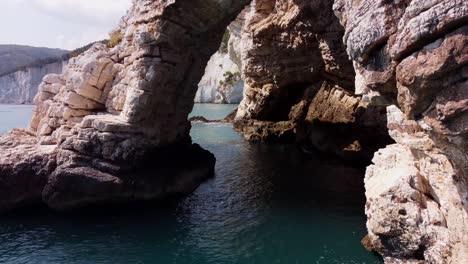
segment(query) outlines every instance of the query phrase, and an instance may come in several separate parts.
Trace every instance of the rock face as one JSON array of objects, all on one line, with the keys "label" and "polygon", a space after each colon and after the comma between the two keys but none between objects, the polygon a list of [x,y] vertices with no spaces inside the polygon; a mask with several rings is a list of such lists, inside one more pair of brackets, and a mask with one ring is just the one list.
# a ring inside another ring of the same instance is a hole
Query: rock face
[{"label": "rock face", "polygon": [[315,85],[315,92],[319,89],[323,80],[330,80],[349,90],[353,89],[354,75],[352,65],[347,56],[341,40],[343,29],[331,9],[333,1],[278,1],[253,1],[249,10],[245,17],[245,23],[242,30],[242,47],[241,56],[242,71],[246,84],[245,98],[241,104],[237,116],[239,120],[247,118],[272,121],[280,121],[287,120],[290,108],[301,98],[309,87]]},{"label": "rock face", "polygon": [[399,107],[389,106],[387,112],[389,133],[396,143],[377,152],[366,174],[366,191],[369,238],[374,250],[383,255],[387,263],[468,263],[468,164],[468,87],[467,82],[468,44],[468,7],[464,1],[350,1],[344,0],[335,2],[334,9],[345,29],[344,41],[356,71],[356,92],[376,102],[398,103]]},{"label": "rock face", "polygon": [[196,103],[224,103],[237,104],[241,102],[243,98],[244,84],[241,73],[242,69],[242,61],[241,57],[242,47],[242,31],[246,21],[246,17],[250,10],[250,5],[245,7],[243,11],[239,14],[235,20],[230,23],[227,31],[229,39],[224,51],[220,50],[211,57],[205,70],[205,74],[199,84],[199,88],[194,99]]},{"label": "rock face", "polygon": [[235,128],[243,133],[248,140],[281,141],[298,142],[320,150],[336,154],[344,158],[363,162],[370,159],[375,151],[391,142],[386,127],[385,106],[370,106],[370,102],[354,94],[354,72],[352,63],[349,59],[342,41],[344,29],[332,10],[333,0],[311,1],[274,1],[253,1],[249,8],[245,9],[238,24],[242,27],[240,35],[240,45],[232,44],[240,49],[242,70],[246,85],[245,96],[238,109]]},{"label": "rock face", "polygon": [[[355,159],[357,153],[366,160],[377,149],[389,145],[375,154],[372,166],[368,168],[366,178],[369,245],[377,252],[384,256],[387,263],[466,263],[468,248],[467,216],[468,190],[467,166],[468,97],[466,69],[468,56],[467,33],[468,6],[462,1],[278,1],[252,1],[242,31],[241,65],[246,84],[245,97],[238,110],[235,126],[247,139],[293,141],[309,144],[320,150]],[[342,27],[327,10],[332,8]],[[386,136],[385,123],[395,145]]]},{"label": "rock face", "polygon": [[[216,1],[136,1],[113,34],[121,37],[122,42],[111,49],[99,43],[76,58],[72,58],[62,74],[47,75],[39,87],[39,92],[35,99],[37,106],[28,131],[14,132],[3,137],[0,146],[0,189],[4,189],[0,211],[6,210],[33,203],[44,203],[53,209],[64,210],[94,204],[157,199],[180,193],[190,192],[201,182],[212,174],[215,160],[212,154],[191,143],[187,118],[193,106],[197,85],[203,74],[203,69],[210,57],[218,49],[223,33],[228,25],[244,7],[247,1],[231,1],[228,8]],[[13,194],[31,188],[35,189],[29,196],[15,198]],[[47,170],[33,164],[51,164]],[[37,181],[36,185],[30,186],[26,178]],[[27,135],[27,140],[18,140]]]},{"label": "rock face", "polygon": [[39,66],[29,67],[19,71],[5,75],[0,77],[0,103],[16,103],[14,104],[32,103],[34,98],[38,91],[38,87],[45,75],[53,73],[62,73],[63,63],[59,62]]},{"label": "rock face", "polygon": [[442,149],[449,145],[435,142],[420,126],[416,121],[408,120],[404,113],[395,106],[389,106],[388,111],[390,133],[397,143],[380,150],[375,155],[373,161],[374,165],[368,167],[365,180],[367,202],[366,211],[368,218],[367,226],[372,244],[372,249],[382,254],[388,263],[393,263],[404,258],[407,262],[424,263],[464,263],[467,256],[467,222],[466,199],[467,195],[465,178],[466,168],[462,171],[457,166],[458,162],[450,158],[449,154],[456,155],[466,163],[466,154],[454,149]]},{"label": "rock face", "polygon": [[0,211],[43,202],[52,208],[63,210],[101,203],[119,203],[137,200],[152,200],[190,191],[213,172],[214,156],[191,143],[187,117],[193,106],[198,83],[208,61],[218,48],[226,27],[235,19],[230,27],[233,37],[229,44],[241,57],[230,57],[240,67],[245,84],[244,98],[236,114],[235,127],[251,139],[294,140],[337,155],[368,160],[371,153],[380,147],[366,173],[367,247],[382,255],[387,263],[468,263],[468,134],[467,35],[468,7],[463,0],[406,1],[340,0],[288,0],[280,1],[268,0],[240,1],[219,0],[167,1],[134,0],[134,5],[113,34],[123,41],[111,49],[100,43],[71,61],[61,74],[49,75],[44,78],[35,101],[37,105],[29,130],[17,130],[0,138]]},{"label": "rock face", "polygon": [[205,70],[205,73],[198,85],[198,89],[195,98],[195,103],[207,103],[230,104],[239,104],[243,97],[244,83],[241,77],[239,67],[231,60],[230,53],[218,51],[211,57]]}]

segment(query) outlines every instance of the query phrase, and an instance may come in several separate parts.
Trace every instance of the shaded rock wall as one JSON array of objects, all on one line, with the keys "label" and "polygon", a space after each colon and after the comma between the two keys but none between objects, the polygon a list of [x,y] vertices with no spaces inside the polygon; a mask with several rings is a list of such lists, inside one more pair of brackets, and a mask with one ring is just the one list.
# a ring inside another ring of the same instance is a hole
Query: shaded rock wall
[{"label": "shaded rock wall", "polygon": [[331,10],[333,1],[267,1],[253,1],[243,28],[241,57],[242,61],[242,70],[246,84],[245,98],[239,108],[237,119],[243,119],[248,118],[271,121],[287,120],[289,111],[292,105],[300,99],[307,88],[325,79],[334,81],[345,89],[353,90],[354,76],[351,62],[348,59],[341,39],[343,28]]},{"label": "shaded rock wall", "polygon": [[374,157],[374,164],[368,168],[366,175],[366,194],[369,237],[376,251],[383,255],[387,263],[399,263],[403,261],[410,263],[464,263],[468,261],[467,203],[468,179],[467,173],[468,89],[466,71],[468,56],[467,36],[468,8],[465,1],[350,1],[344,0],[335,2],[334,9],[346,30],[344,40],[356,71],[356,91],[371,101],[398,105],[387,107],[389,133],[397,143],[380,150]]},{"label": "shaded rock wall", "polygon": [[[375,150],[393,142],[386,137],[386,126],[396,144],[392,144],[376,153],[366,175],[368,229],[370,245],[390,263],[467,263],[468,242],[467,227],[468,180],[467,175],[468,86],[466,79],[468,6],[462,1],[339,1],[259,1],[252,1],[251,9],[247,14],[242,36],[242,65],[246,86],[245,97],[238,110],[235,127],[251,140],[299,141],[341,156],[355,158],[354,152],[368,160]],[[331,5],[342,26],[326,11]],[[325,32],[335,34],[325,42],[323,37]],[[334,45],[319,45],[323,43],[338,43]],[[355,74],[349,68],[352,63]],[[329,53],[325,47],[332,47]]]},{"label": "shaded rock wall", "polygon": [[[252,1],[249,9],[245,10],[241,36],[241,61],[243,77],[246,83],[245,96],[237,112],[235,128],[243,133],[248,140],[284,141],[297,142],[322,151],[330,152],[354,161],[369,161],[375,151],[391,142],[386,130],[385,106],[373,106],[369,109],[369,102],[354,94],[354,70],[343,43],[344,29],[332,10],[333,0],[313,1],[264,1]],[[367,136],[370,130],[372,137]]]}]

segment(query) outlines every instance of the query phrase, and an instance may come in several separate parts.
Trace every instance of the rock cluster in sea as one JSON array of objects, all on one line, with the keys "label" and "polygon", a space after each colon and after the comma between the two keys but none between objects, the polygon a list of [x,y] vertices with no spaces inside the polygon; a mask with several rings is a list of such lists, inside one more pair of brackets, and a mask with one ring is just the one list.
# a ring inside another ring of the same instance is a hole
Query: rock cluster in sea
[{"label": "rock cluster in sea", "polygon": [[367,228],[367,247],[382,255],[387,263],[468,263],[468,94],[467,75],[468,53],[468,7],[463,0],[415,0],[411,1],[353,0],[256,0],[251,1],[227,0],[221,6],[219,0],[167,1],[135,0],[133,6],[112,34],[122,41],[114,47],[97,44],[83,54],[71,60],[62,74],[45,76],[35,100],[37,105],[29,130],[16,130],[0,138],[0,211],[40,203],[62,210],[89,205],[156,199],[191,191],[213,171],[214,156],[191,143],[187,118],[207,61],[217,51],[227,25],[234,33],[229,43],[233,61],[239,66],[245,85],[244,97],[236,113],[235,127],[251,140],[294,141],[356,161],[373,159],[365,175]]}]

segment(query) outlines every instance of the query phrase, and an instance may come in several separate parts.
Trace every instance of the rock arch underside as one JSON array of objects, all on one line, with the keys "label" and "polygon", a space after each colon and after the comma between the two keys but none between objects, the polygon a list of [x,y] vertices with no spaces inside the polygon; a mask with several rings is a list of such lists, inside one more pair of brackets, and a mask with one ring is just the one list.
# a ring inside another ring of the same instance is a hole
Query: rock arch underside
[{"label": "rock arch underside", "polygon": [[202,78],[207,61],[218,48],[227,26],[230,31],[229,51],[241,70],[245,85],[244,99],[239,106],[233,124],[249,140],[267,140],[292,141],[357,162],[373,158],[365,175],[367,228],[366,246],[384,256],[386,263],[468,263],[468,23],[468,3],[462,0],[309,0],[134,0],[133,5],[112,35],[121,37],[122,41],[113,48],[99,43],[80,56],[71,59],[63,73],[45,76],[35,100],[36,106],[29,129],[16,129],[0,138],[0,212],[41,203],[57,210],[67,210],[88,205],[158,199],[171,195],[190,192],[213,173],[215,157],[190,141],[187,117],[192,109],[198,81]]}]

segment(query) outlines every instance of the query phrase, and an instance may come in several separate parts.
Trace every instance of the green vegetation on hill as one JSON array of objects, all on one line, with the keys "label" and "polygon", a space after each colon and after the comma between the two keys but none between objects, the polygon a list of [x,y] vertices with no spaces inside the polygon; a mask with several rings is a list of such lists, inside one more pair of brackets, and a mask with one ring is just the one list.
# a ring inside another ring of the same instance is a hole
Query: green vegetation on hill
[{"label": "green vegetation on hill", "polygon": [[31,64],[39,60],[47,60],[51,58],[59,58],[63,55],[69,51],[57,49],[42,48],[26,46],[14,45],[0,45],[0,76],[16,71],[15,69]]}]

